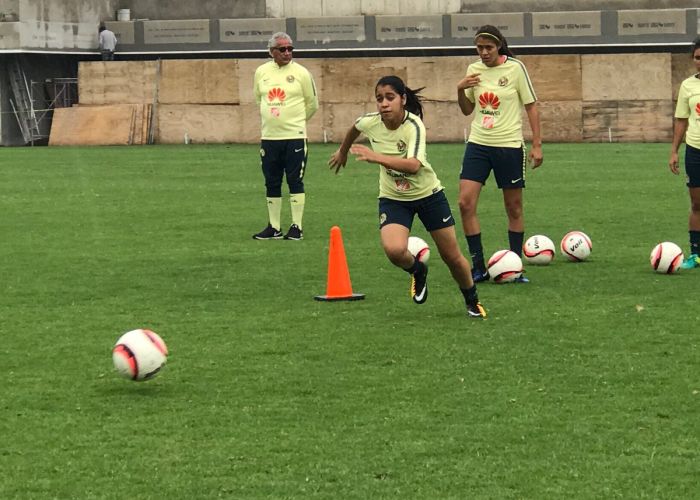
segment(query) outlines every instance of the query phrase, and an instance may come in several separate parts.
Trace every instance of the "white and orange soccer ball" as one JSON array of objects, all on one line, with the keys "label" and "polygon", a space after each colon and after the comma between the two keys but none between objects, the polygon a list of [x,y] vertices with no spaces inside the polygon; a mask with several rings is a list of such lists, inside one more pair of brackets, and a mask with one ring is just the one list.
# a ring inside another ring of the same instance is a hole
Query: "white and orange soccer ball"
[{"label": "white and orange soccer ball", "polygon": [[514,281],[522,275],[523,267],[521,258],[514,252],[510,250],[499,250],[492,255],[488,262],[488,272],[492,280],[496,283],[509,283]]},{"label": "white and orange soccer ball", "polygon": [[166,345],[160,336],[154,332],[146,329],[136,329],[123,334],[116,343],[112,351],[113,364],[118,373],[127,378],[137,381],[143,381],[155,377],[166,363],[168,352]]},{"label": "white and orange soccer ball", "polygon": [[672,242],[662,242],[655,246],[652,251],[650,257],[650,262],[653,269],[655,272],[663,274],[670,274],[674,273],[679,269],[684,258],[683,252],[679,246]]},{"label": "white and orange soccer ball", "polygon": [[580,231],[570,231],[562,238],[560,246],[561,251],[570,261],[579,262],[586,260],[590,256],[592,249],[592,243],[590,238],[584,233]]},{"label": "white and orange soccer ball", "polygon": [[410,253],[420,261],[427,264],[430,256],[430,248],[426,241],[419,237],[415,236],[410,236],[408,239],[408,249]]},{"label": "white and orange soccer ball", "polygon": [[527,239],[523,246],[523,254],[526,261],[531,264],[544,265],[551,263],[555,255],[555,246],[552,240],[546,236],[542,235],[534,235]]}]

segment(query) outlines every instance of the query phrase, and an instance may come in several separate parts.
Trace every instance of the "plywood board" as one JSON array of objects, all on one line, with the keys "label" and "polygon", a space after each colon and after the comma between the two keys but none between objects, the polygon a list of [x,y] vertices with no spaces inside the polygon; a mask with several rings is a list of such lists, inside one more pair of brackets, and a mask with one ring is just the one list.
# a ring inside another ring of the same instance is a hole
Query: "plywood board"
[{"label": "plywood board", "polygon": [[[541,131],[543,143],[581,142],[582,138],[582,126],[583,122],[582,113],[582,105],[581,101],[549,101],[538,103],[538,108],[540,119]],[[532,135],[530,125],[526,114],[523,110],[523,135],[526,141],[531,141]]]},{"label": "plywood board", "polygon": [[421,58],[412,58],[407,67],[407,77],[406,84],[411,88],[425,87],[421,94],[427,99],[435,101],[452,101],[456,107],[457,93],[457,83],[465,76],[468,65],[477,60],[476,57],[449,56],[447,57]]},{"label": "plywood board", "polygon": [[238,87],[238,62],[233,59],[214,59],[208,60],[199,59],[195,60],[162,60],[158,100],[161,104],[239,104]]},{"label": "plywood board", "polygon": [[84,146],[101,145],[129,145],[133,129],[135,108],[133,105],[108,105],[104,106],[86,106],[55,109],[53,117],[49,141],[49,145],[55,146],[74,145]]},{"label": "plywood board", "polygon": [[253,89],[254,76],[256,68],[269,60],[269,58],[263,59],[238,59],[238,88],[239,100],[241,104],[255,103]]},{"label": "plywood board", "polygon": [[84,104],[143,104],[152,103],[156,84],[157,61],[112,61],[100,62],[80,62],[79,67],[79,103]]},{"label": "plywood board", "polygon": [[667,142],[671,140],[672,134],[672,124],[673,102],[668,100],[638,101],[589,101],[583,103],[583,142]]},{"label": "plywood board", "polygon": [[325,141],[333,143],[338,143],[342,142],[347,132],[358,118],[366,113],[375,109],[372,103],[330,103],[322,104],[319,113],[322,113],[323,129],[325,132]]},{"label": "plywood board", "polygon": [[465,137],[468,137],[471,125],[472,117],[466,117],[462,115],[456,102],[434,101],[424,101],[424,121],[428,143],[435,142],[463,142]]},{"label": "plywood board", "polygon": [[362,58],[326,59],[323,67],[322,86],[320,93],[324,102],[330,103],[351,102],[374,102],[374,87],[380,77],[388,75],[397,75],[405,81],[407,77],[407,58],[402,57],[394,58]]},{"label": "plywood board", "polygon": [[158,106],[158,113],[156,143],[171,144],[184,143],[186,135],[191,143],[195,144],[212,143],[224,143],[239,142],[240,106],[234,105],[208,105],[186,104],[164,104]]},{"label": "plywood board", "polygon": [[688,53],[680,54],[672,54],[671,57],[672,79],[672,99],[677,100],[679,87],[683,80],[695,74],[695,69],[690,51]]},{"label": "plywood board", "polygon": [[525,65],[534,87],[538,100],[543,101],[557,101],[582,100],[581,55],[532,55],[519,58]]},{"label": "plywood board", "polygon": [[[249,104],[241,104],[239,107],[239,111],[240,115],[236,129],[236,138],[235,142],[242,143],[260,143],[261,127],[261,120],[258,106],[253,103]],[[320,109],[317,112],[318,115],[321,111]]]},{"label": "plywood board", "polygon": [[584,101],[619,100],[650,100],[671,99],[672,94],[671,81],[671,54],[650,53],[652,54],[630,54],[618,55],[607,54],[581,55],[582,81],[582,95]]}]

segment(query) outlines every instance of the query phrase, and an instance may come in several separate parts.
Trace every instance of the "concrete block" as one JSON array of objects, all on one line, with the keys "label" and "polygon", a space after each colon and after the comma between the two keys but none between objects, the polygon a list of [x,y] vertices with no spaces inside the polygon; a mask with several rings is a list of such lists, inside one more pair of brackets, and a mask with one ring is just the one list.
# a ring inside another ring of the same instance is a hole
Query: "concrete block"
[{"label": "concrete block", "polygon": [[166,104],[162,104],[157,107],[157,127],[156,142],[162,144],[184,144],[186,135],[191,143],[197,144],[212,143],[224,143],[239,142],[240,132],[239,127],[241,114],[240,106],[230,105]]},{"label": "concrete block", "polygon": [[427,143],[442,142],[463,142],[465,137],[468,137],[471,125],[472,117],[465,117],[460,112],[456,102],[424,101],[424,116],[423,120],[426,128]]},{"label": "concrete block", "polygon": [[673,101],[669,99],[648,101],[636,100],[614,101],[583,101],[583,142],[670,142],[672,134]]},{"label": "concrete block", "polygon": [[[581,142],[583,121],[582,116],[582,105],[581,101],[573,101],[565,100],[563,101],[547,101],[538,103],[538,109],[540,118],[541,132],[543,143]],[[530,125],[525,111],[523,111],[523,136],[526,141],[531,141],[532,137]]]},{"label": "concrete block", "polygon": [[695,69],[692,58],[692,55],[689,50],[687,53],[681,54],[671,54],[672,90],[672,96],[673,100],[677,100],[679,88],[682,81],[691,76],[695,73]]},{"label": "concrete block", "polygon": [[399,0],[361,0],[361,15],[390,15],[399,13],[401,1]]},{"label": "concrete block", "polygon": [[519,58],[525,64],[539,101],[546,101],[582,100],[581,55],[532,55]]},{"label": "concrete block", "polygon": [[617,100],[647,100],[670,99],[672,95],[671,84],[671,54],[661,53],[652,53],[648,54],[633,54],[615,55],[611,54],[581,55],[582,84],[582,95],[584,101]]}]

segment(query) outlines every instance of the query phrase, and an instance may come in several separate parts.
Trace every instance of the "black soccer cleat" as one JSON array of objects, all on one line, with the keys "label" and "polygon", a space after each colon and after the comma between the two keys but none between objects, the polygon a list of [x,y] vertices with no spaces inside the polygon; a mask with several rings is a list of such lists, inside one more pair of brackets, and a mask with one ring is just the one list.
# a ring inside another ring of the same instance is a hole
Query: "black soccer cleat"
[{"label": "black soccer cleat", "polygon": [[470,318],[479,318],[486,319],[487,315],[485,308],[481,304],[481,303],[477,301],[467,306],[467,313]]},{"label": "black soccer cleat", "polygon": [[418,270],[411,275],[411,287],[410,291],[413,301],[418,304],[422,304],[426,302],[428,295],[427,279],[428,269],[427,265],[422,262],[418,261]]},{"label": "black soccer cleat", "polygon": [[293,240],[298,241],[303,239],[303,231],[296,224],[292,224],[287,232],[284,236],[284,240]]},{"label": "black soccer cleat", "polygon": [[269,223],[265,229],[258,233],[253,235],[253,239],[260,240],[282,239],[283,235],[281,231],[272,227]]}]

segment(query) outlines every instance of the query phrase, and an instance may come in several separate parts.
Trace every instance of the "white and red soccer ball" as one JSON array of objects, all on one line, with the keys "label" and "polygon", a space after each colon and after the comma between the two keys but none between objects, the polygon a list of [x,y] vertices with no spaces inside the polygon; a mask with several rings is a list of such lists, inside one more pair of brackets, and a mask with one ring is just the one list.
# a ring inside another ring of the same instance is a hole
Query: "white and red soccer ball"
[{"label": "white and red soccer ball", "polygon": [[523,267],[521,258],[514,252],[510,250],[499,250],[492,255],[488,262],[488,272],[492,280],[496,283],[509,283],[514,281],[522,275]]},{"label": "white and red soccer ball", "polygon": [[427,265],[430,255],[430,249],[427,243],[422,238],[415,236],[410,236],[408,239],[408,249],[410,253],[420,261]]},{"label": "white and red soccer ball", "polygon": [[143,329],[136,329],[123,334],[116,343],[112,351],[113,363],[115,368],[122,376],[137,381],[143,381],[155,377],[165,364],[167,359],[168,349],[160,336],[151,330]]},{"label": "white and red soccer ball", "polygon": [[546,236],[542,235],[532,235],[523,245],[523,255],[526,261],[531,264],[544,265],[551,263],[555,256],[555,246],[552,240]]},{"label": "white and red soccer ball", "polygon": [[560,246],[561,252],[571,261],[576,262],[580,262],[585,260],[589,257],[592,250],[592,246],[591,239],[584,233],[580,231],[570,231],[562,238]]},{"label": "white and red soccer ball", "polygon": [[662,242],[654,247],[650,255],[650,262],[653,269],[655,272],[663,274],[671,274],[676,272],[680,267],[683,261],[684,257],[682,250],[678,245],[672,242]]}]

